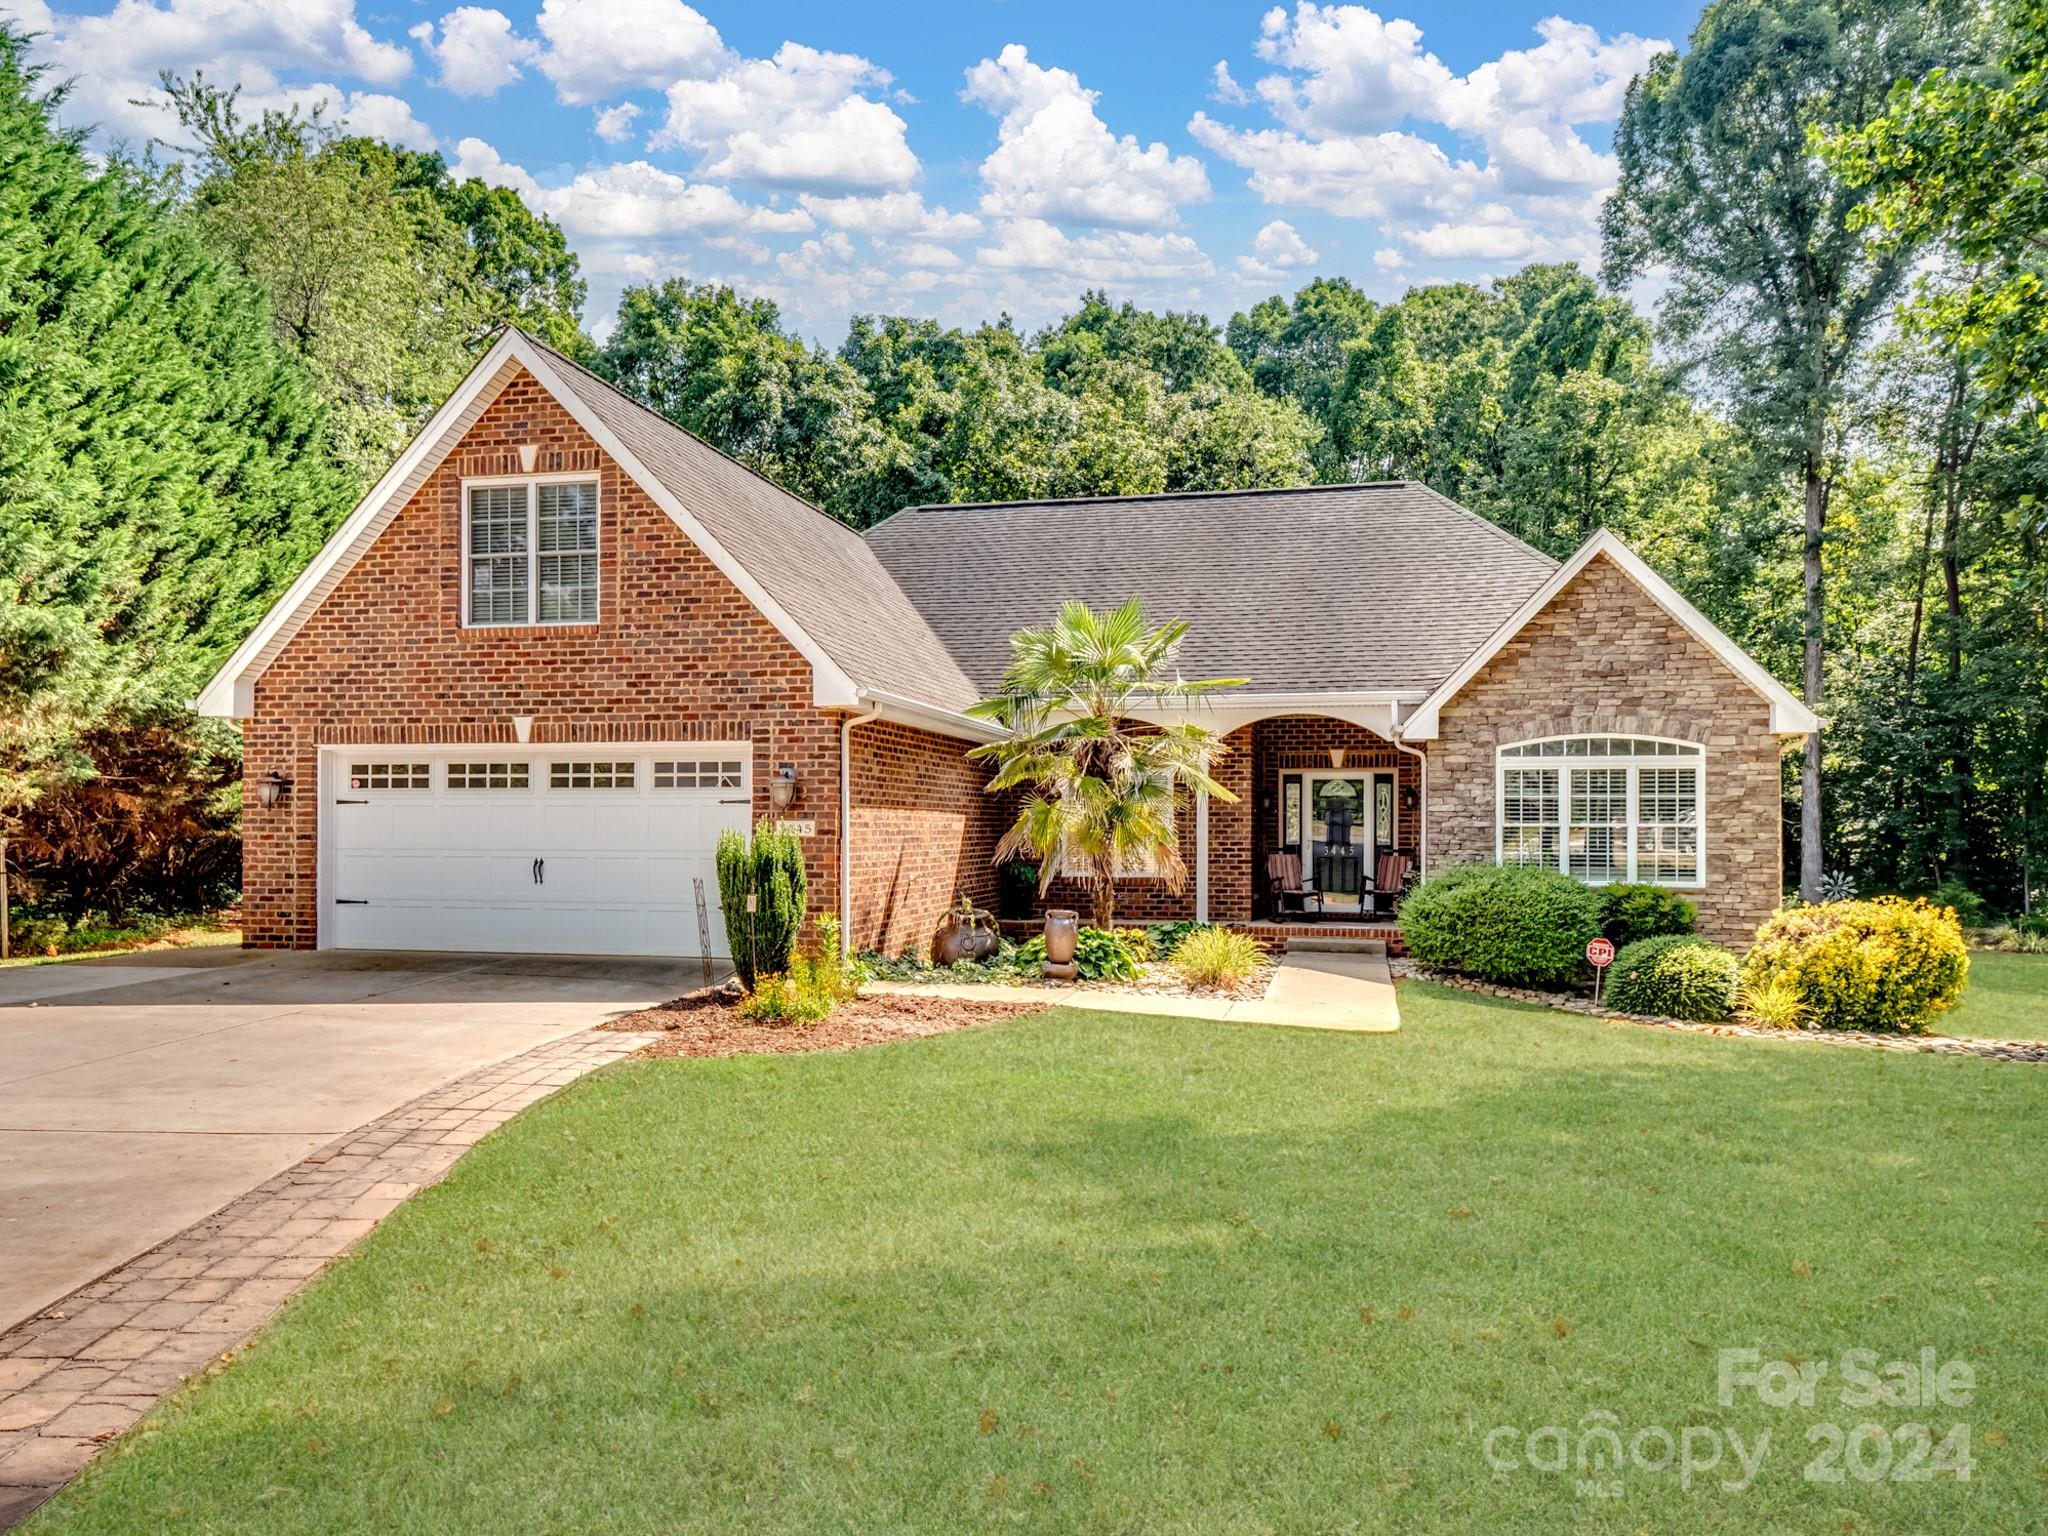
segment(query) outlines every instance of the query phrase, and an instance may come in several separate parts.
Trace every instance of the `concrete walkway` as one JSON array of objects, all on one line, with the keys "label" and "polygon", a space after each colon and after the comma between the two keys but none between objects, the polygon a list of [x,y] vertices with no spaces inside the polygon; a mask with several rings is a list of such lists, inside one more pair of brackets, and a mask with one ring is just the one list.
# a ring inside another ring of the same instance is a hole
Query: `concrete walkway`
[{"label": "concrete walkway", "polygon": [[1263,998],[1249,999],[1134,993],[1075,986],[872,982],[865,991],[1037,1004],[1047,1006],[1358,1033],[1393,1033],[1401,1027],[1394,987],[1384,955],[1341,952],[1290,952],[1282,957]]}]

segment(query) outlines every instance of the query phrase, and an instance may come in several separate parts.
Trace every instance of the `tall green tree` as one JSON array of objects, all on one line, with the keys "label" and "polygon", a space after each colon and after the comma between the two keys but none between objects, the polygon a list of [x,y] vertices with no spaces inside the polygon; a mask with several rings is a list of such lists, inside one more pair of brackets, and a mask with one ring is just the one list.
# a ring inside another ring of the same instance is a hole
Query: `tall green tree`
[{"label": "tall green tree", "polygon": [[1938,239],[1970,265],[1970,280],[1921,295],[1922,322],[1949,334],[1960,348],[1981,353],[1985,386],[2000,403],[2041,400],[2048,375],[2048,0],[2008,0],[1996,9],[1986,51],[1996,55],[1996,69],[1977,71],[1948,60],[1919,79],[1896,86],[1882,113],[1819,137],[1820,147],[1839,177],[1868,195],[1862,215],[1907,247]]},{"label": "tall green tree", "polygon": [[[1865,126],[1876,116],[1892,87],[1956,57],[1966,34],[1963,6],[1937,0],[1716,0],[1696,26],[1685,55],[1664,54],[1631,84],[1615,140],[1621,175],[1603,213],[1607,280],[1616,287],[1654,269],[1670,278],[1660,317],[1670,340],[1714,382],[1740,428],[1800,481],[1804,604],[1802,676],[1806,702],[1819,711],[1824,688],[1825,603],[1823,547],[1837,456],[1831,435],[1852,364],[1900,290],[1915,256],[1911,246],[1875,239],[1864,215],[1869,193],[1845,182],[1808,148],[1812,132]],[[1824,865],[1821,738],[1817,732],[1806,743],[1801,796],[1800,885],[1808,899],[1817,899]]]}]

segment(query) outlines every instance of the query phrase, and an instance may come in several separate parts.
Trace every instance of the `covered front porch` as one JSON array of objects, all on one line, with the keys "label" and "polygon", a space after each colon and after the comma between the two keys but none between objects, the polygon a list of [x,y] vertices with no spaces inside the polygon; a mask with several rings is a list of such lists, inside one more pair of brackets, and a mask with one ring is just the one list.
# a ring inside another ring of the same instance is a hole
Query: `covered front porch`
[{"label": "covered front porch", "polygon": [[[1403,854],[1418,875],[1427,865],[1427,776],[1420,751],[1397,744],[1391,736],[1395,699],[1335,702],[1311,710],[1307,701],[1219,702],[1194,716],[1219,735],[1214,777],[1237,797],[1229,802],[1206,794],[1188,794],[1178,821],[1180,851],[1187,878],[1180,890],[1152,870],[1128,870],[1117,879],[1116,920],[1120,925],[1192,920],[1244,927],[1272,938],[1315,932],[1399,941],[1391,893],[1374,890],[1380,854]],[[1275,894],[1268,871],[1275,854],[1298,856],[1306,901]],[[1063,876],[1034,908],[1034,917],[1047,906],[1089,910],[1089,893],[1083,882]]]}]

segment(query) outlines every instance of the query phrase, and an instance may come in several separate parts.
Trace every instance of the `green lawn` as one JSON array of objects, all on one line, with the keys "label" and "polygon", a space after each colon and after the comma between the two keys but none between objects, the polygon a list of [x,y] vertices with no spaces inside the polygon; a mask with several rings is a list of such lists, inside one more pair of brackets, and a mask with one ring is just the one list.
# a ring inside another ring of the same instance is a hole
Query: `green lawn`
[{"label": "green lawn", "polygon": [[[881,1532],[1892,1531],[2039,1529],[2048,1478],[2048,1070],[1982,1061],[1796,1046],[1623,1028],[1408,984],[1402,1035],[1373,1038],[1071,1012],[855,1053],[620,1064],[512,1122],[300,1300],[242,1359],[107,1456],[31,1526],[35,1532]],[[1624,1432],[1735,1429],[1747,1448],[1772,1435],[1754,1483],[1728,1492],[1733,1456],[1683,1489],[1676,1472],[1628,1468],[1611,1491],[1484,1451],[1491,1429],[1569,1429],[1603,1412]],[[1832,1364],[1811,1409],[1717,1402],[1717,1349],[1834,1363],[1847,1350],[1967,1362],[1978,1383],[1968,1406],[1846,1408]],[[1971,1479],[1806,1481],[1814,1424],[1970,1426]]]},{"label": "green lawn", "polygon": [[2048,1039],[2048,955],[1978,951],[1971,953],[1969,978],[1959,1007],[1935,1022],[1936,1033],[1962,1037],[2021,1039]]}]

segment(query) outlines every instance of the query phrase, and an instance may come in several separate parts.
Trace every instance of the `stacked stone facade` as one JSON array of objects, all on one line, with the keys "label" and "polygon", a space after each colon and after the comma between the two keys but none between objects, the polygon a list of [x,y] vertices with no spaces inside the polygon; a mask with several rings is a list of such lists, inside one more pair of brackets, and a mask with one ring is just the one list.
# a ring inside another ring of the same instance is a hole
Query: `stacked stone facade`
[{"label": "stacked stone facade", "polygon": [[1701,743],[1706,752],[1703,786],[1705,884],[1683,894],[1698,905],[1700,932],[1719,942],[1741,948],[1780,901],[1782,886],[1781,744],[1770,732],[1769,705],[1610,560],[1600,556],[1525,626],[1441,712],[1439,738],[1429,744],[1430,866],[1495,860],[1495,750],[1499,744],[1548,736],[1587,733],[1665,737]]}]

